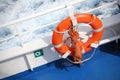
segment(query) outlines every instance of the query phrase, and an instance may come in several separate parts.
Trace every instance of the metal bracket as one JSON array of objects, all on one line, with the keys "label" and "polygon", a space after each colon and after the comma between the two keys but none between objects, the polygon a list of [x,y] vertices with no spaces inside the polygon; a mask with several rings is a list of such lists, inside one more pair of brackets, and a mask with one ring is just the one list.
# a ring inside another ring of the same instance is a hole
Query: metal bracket
[{"label": "metal bracket", "polygon": [[79,26],[78,25],[77,21],[74,15],[73,6],[69,3],[67,3],[66,6],[68,10],[69,15],[72,21],[73,27]]}]

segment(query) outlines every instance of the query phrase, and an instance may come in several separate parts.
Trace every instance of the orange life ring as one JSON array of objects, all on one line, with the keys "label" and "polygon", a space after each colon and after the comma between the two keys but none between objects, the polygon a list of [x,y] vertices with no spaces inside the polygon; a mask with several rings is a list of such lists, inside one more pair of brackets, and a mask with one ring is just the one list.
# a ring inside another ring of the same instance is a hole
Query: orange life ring
[{"label": "orange life ring", "polygon": [[[92,27],[93,31],[92,37],[88,39],[88,41],[82,45],[81,46],[83,49],[82,50],[84,53],[90,51],[92,49],[91,44],[94,43],[99,42],[103,34],[103,29],[101,20],[97,17],[91,14],[87,13],[82,13],[84,14],[76,14],[74,15],[77,21],[77,23],[86,23],[90,25]],[[62,55],[63,55],[67,53],[73,56],[74,55],[74,51],[73,48],[70,47],[65,44],[63,40],[63,36],[65,31],[69,29],[72,25],[72,21],[71,21],[70,17],[69,17],[65,19],[58,25],[53,33],[52,38],[52,43],[54,46],[57,52],[58,52]],[[81,39],[80,42],[81,44]]]}]

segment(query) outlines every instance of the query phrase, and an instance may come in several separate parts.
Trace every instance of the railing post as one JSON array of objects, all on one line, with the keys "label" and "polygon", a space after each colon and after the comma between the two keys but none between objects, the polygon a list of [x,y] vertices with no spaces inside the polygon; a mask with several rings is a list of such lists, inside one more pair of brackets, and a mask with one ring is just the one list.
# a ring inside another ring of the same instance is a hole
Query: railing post
[{"label": "railing post", "polygon": [[69,15],[72,21],[73,27],[76,27],[78,25],[77,22],[77,21],[74,15],[73,5],[69,3],[67,3],[66,6],[68,10]]},{"label": "railing post", "polygon": [[29,58],[27,54],[25,54],[24,57],[26,64],[29,70],[30,69],[32,72],[33,70],[33,68],[31,64],[30,65],[30,61]]},{"label": "railing post", "polygon": [[21,46],[22,48],[23,46],[23,41],[18,29],[17,26],[14,26],[16,32],[20,42]]}]

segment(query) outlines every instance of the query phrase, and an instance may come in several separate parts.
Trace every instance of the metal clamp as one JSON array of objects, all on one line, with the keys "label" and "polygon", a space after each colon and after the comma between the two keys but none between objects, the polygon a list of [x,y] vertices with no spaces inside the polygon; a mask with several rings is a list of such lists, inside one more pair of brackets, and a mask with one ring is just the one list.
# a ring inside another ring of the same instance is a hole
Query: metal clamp
[{"label": "metal clamp", "polygon": [[69,15],[72,21],[73,27],[79,26],[78,25],[77,21],[74,15],[73,6],[69,3],[67,3],[66,6],[68,10]]}]

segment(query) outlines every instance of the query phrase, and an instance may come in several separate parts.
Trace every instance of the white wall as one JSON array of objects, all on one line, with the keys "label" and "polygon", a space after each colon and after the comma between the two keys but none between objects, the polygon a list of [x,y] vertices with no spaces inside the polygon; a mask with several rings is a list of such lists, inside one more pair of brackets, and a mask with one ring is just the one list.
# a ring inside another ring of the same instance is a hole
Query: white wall
[{"label": "white wall", "polygon": [[33,68],[43,65],[49,62],[53,61],[57,59],[59,59],[58,55],[53,49],[51,45],[47,46],[49,47],[43,49],[44,55],[39,57],[35,58],[34,53],[30,53],[25,56],[25,55],[11,59],[7,61],[5,61],[1,63],[0,64],[0,79],[5,77],[9,77],[8,76],[16,74],[22,72],[31,68],[32,71],[32,69],[35,70]]},{"label": "white wall", "polygon": [[11,75],[14,74],[19,73],[17,72],[21,72],[28,69],[26,64],[24,60],[24,57],[20,57],[12,60],[10,60],[6,62],[0,63],[0,79]]}]

